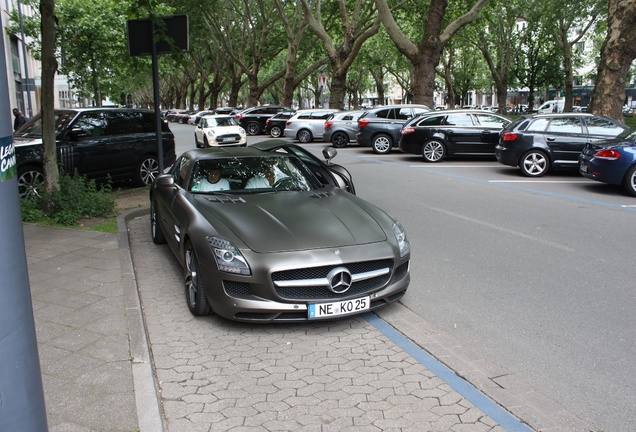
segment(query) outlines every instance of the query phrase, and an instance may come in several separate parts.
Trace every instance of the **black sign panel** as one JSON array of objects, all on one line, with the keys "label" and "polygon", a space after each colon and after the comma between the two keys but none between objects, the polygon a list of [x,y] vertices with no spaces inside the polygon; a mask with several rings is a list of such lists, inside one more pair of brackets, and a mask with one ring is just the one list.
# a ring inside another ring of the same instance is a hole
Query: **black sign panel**
[{"label": "black sign panel", "polygon": [[127,23],[128,35],[128,49],[131,56],[152,55],[153,29],[154,26],[155,42],[157,50],[157,54],[163,54],[172,53],[180,51],[188,51],[188,42],[189,28],[187,15],[179,15],[175,16],[157,17],[153,20],[149,19],[129,20]]}]

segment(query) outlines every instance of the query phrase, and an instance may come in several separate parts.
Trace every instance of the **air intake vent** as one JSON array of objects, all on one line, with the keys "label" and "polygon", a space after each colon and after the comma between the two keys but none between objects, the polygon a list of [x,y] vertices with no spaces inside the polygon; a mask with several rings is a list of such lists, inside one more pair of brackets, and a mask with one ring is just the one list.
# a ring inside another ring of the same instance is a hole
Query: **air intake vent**
[{"label": "air intake vent", "polygon": [[206,198],[209,202],[226,203],[231,204],[229,203],[234,203],[236,204],[241,203],[245,203],[245,199],[244,201],[243,198],[229,195],[209,195],[211,196],[206,196]]}]

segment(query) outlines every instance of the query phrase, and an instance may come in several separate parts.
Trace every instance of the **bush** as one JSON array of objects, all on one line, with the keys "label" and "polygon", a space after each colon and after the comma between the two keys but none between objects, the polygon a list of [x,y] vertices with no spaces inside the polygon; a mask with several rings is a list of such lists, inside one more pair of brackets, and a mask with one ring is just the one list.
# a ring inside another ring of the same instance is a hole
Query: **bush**
[{"label": "bush", "polygon": [[[21,199],[22,221],[37,222],[47,219],[54,223],[69,226],[75,225],[80,219],[98,217],[109,217],[114,215],[116,195],[112,193],[112,186],[110,181],[98,188],[95,180],[89,180],[76,172],[72,177],[66,174],[61,174],[59,181],[60,190],[51,196],[47,196],[46,193],[26,199]],[[44,210],[44,202],[48,199],[51,208],[48,212]]]}]

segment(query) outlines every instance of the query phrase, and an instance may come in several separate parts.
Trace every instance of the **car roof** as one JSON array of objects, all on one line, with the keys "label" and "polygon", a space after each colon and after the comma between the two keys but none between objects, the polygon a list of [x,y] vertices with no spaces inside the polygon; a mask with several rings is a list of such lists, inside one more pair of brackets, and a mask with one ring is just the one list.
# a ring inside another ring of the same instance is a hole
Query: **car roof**
[{"label": "car roof", "polygon": [[381,105],[366,109],[365,111],[373,111],[381,109],[394,108],[401,108],[410,107],[425,108],[429,109],[431,108],[426,105],[420,104],[396,104],[392,105]]},{"label": "car roof", "polygon": [[261,150],[257,148],[248,146],[249,147],[218,147],[199,149],[192,149],[183,153],[184,156],[194,160],[201,160],[218,159],[236,157],[240,158],[245,157],[290,157],[290,155],[286,153],[278,153]]}]

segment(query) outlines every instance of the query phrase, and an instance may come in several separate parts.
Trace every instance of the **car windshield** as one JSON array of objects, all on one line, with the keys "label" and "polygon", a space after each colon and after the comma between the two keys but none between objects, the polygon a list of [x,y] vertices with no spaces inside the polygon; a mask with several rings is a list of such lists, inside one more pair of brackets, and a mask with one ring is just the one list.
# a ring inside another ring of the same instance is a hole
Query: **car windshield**
[{"label": "car windshield", "polygon": [[235,119],[236,118],[232,117],[228,116],[229,117],[217,117],[213,119],[210,120],[209,124],[211,127],[216,126],[234,126],[238,124]]},{"label": "car windshield", "polygon": [[280,191],[309,191],[320,187],[320,183],[305,165],[296,157],[279,156],[267,157],[242,157],[203,159],[196,161],[193,167],[189,185],[190,192],[205,193],[231,193],[241,194]]},{"label": "car windshield", "polygon": [[[13,135],[16,137],[23,138],[42,138],[42,119],[40,114],[31,119]],[[56,136],[66,129],[67,125],[77,116],[77,112],[73,111],[62,111],[60,112],[55,112],[55,126]]]}]

